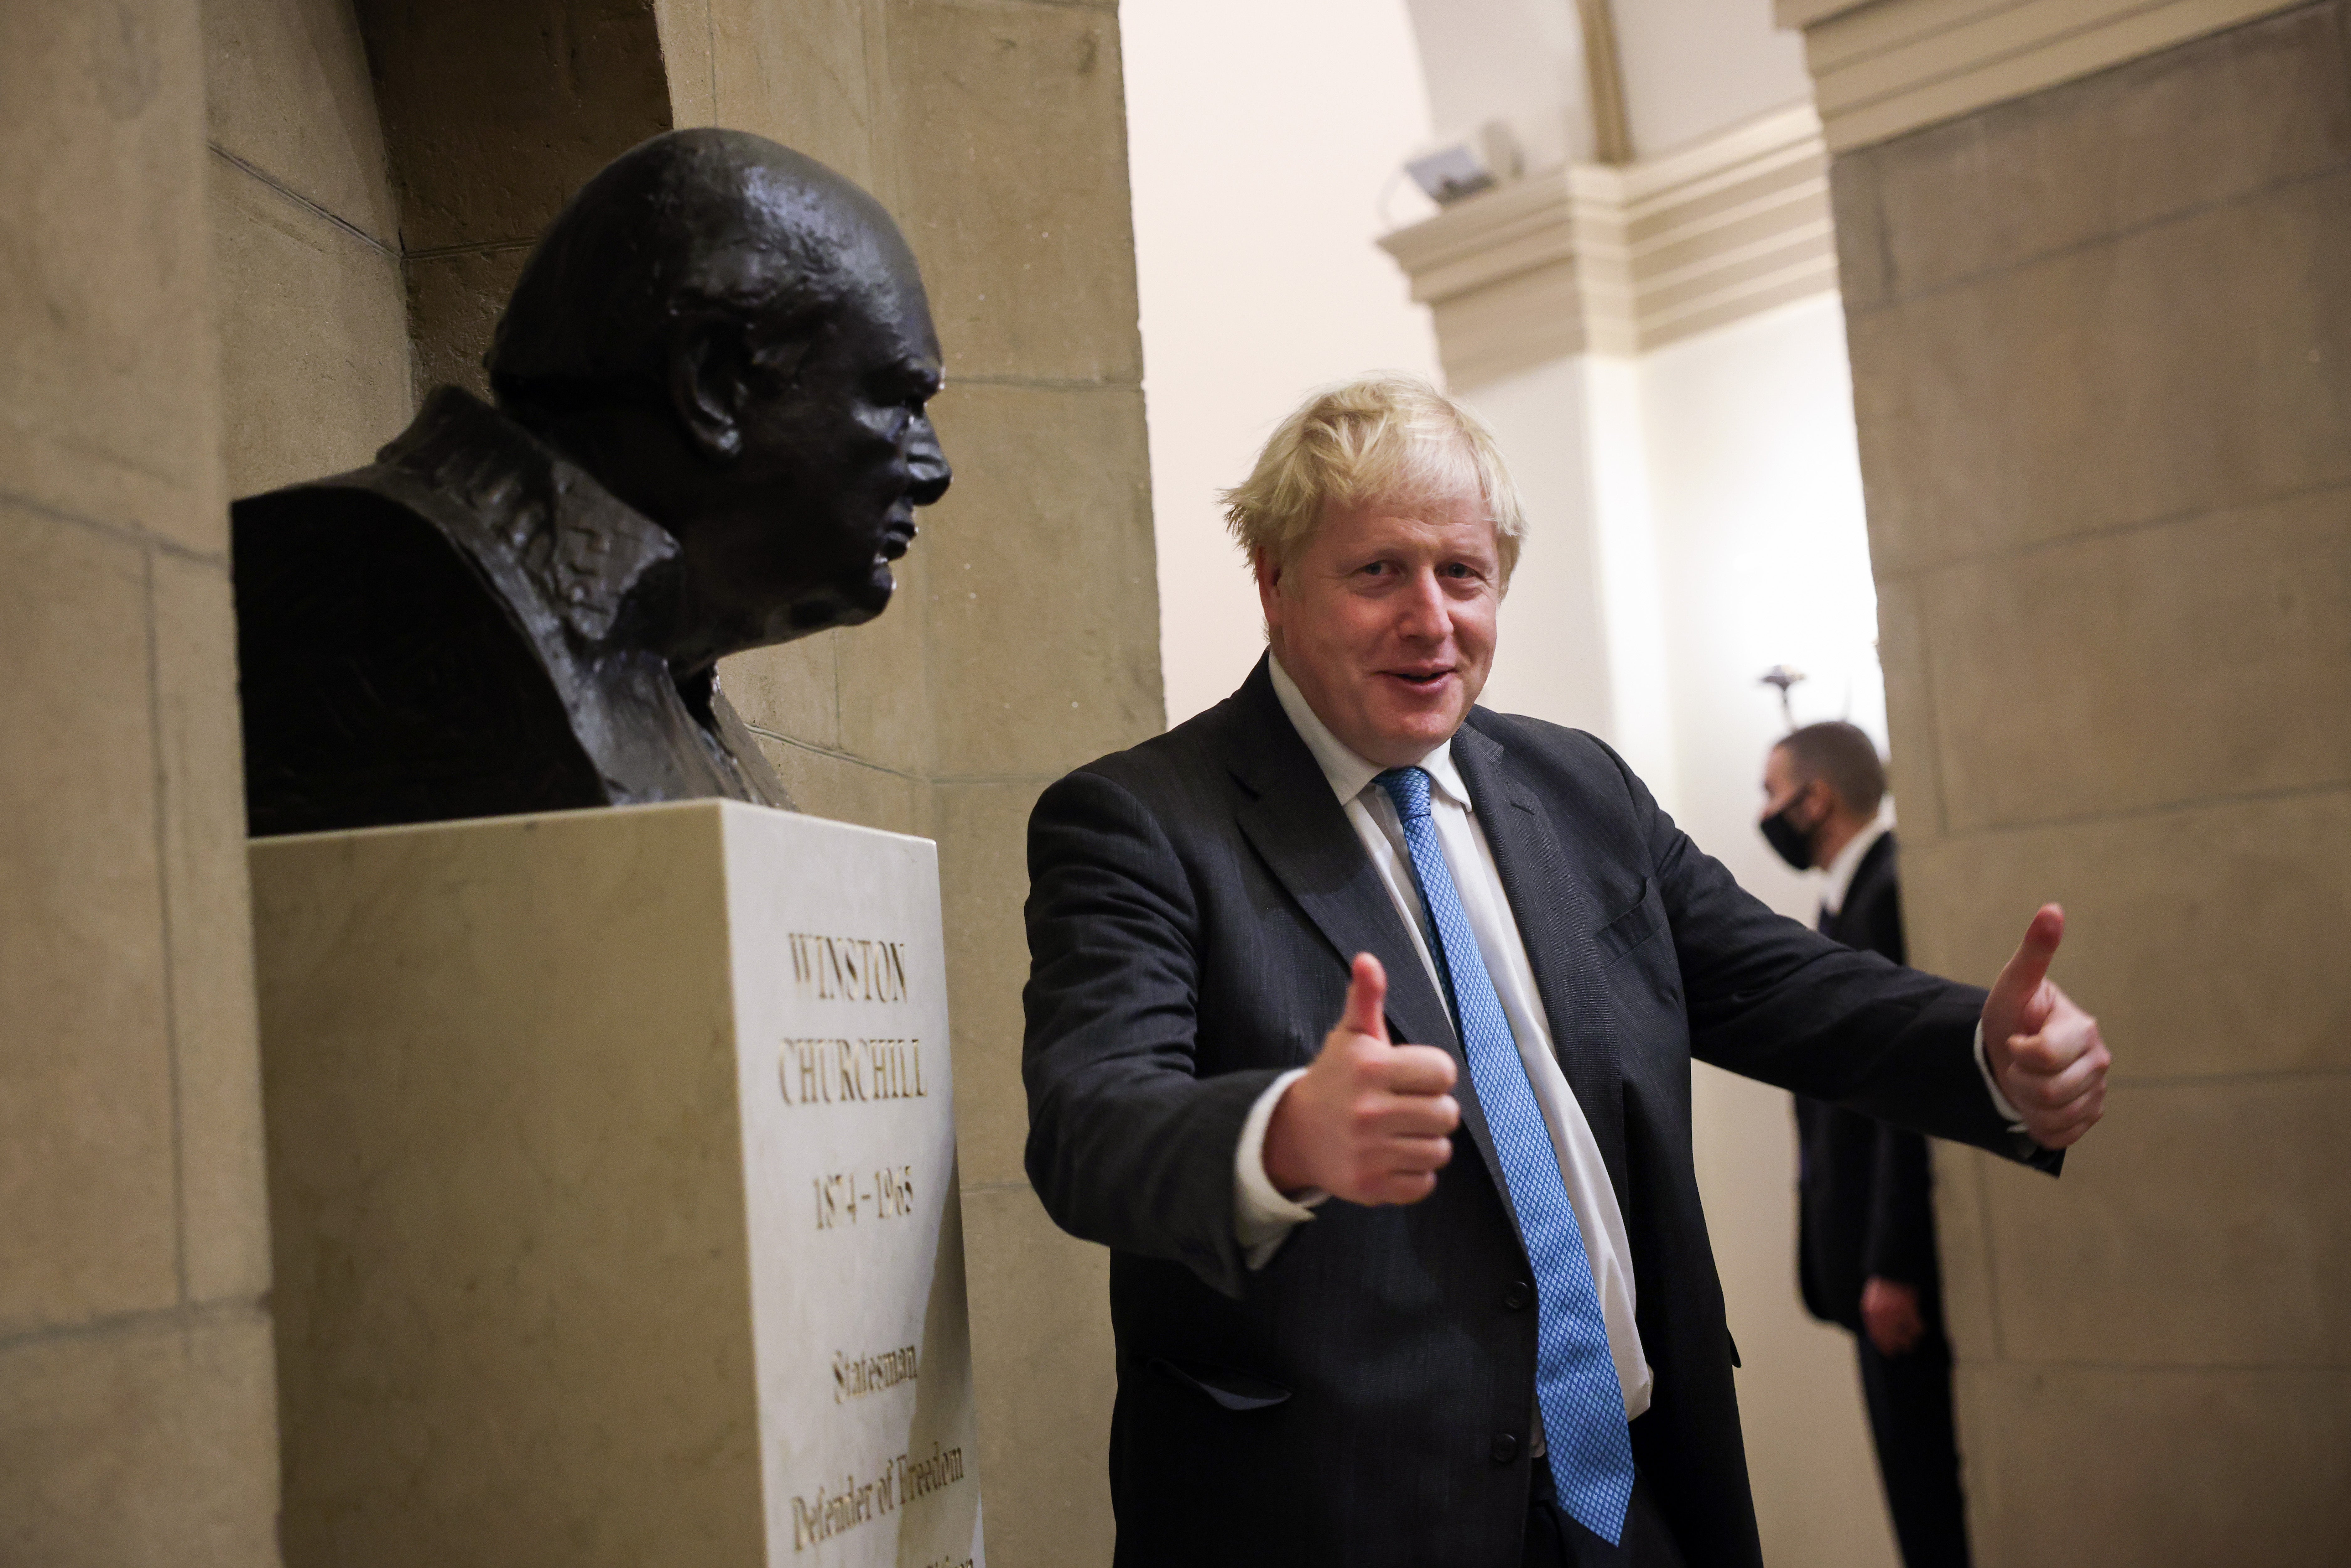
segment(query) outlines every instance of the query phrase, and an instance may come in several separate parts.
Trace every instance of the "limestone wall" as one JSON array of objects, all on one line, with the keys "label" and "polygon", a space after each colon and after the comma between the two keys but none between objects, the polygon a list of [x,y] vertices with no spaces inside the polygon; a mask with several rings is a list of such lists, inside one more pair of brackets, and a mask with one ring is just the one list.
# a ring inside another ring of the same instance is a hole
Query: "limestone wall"
[{"label": "limestone wall", "polygon": [[2336,1557],[2351,1523],[2351,75],[2341,6],[2294,10],[1838,157],[1833,173],[1917,961],[1942,972],[1989,979],[2041,898],[2063,899],[2072,921],[2057,978],[2098,1013],[2116,1059],[2106,1117],[2055,1184],[1980,1157],[1941,1157],[1939,1201],[1977,1560],[2002,1563],[2309,1563]]},{"label": "limestone wall", "polygon": [[363,0],[30,0],[10,8],[0,70],[0,1560],[10,1566],[274,1563],[277,1461],[225,499],[362,462],[406,421],[421,386],[478,380],[490,326],[532,237],[578,182],[637,140],[674,124],[725,123],[775,135],[865,183],[901,217],[929,278],[953,384],[935,408],[958,480],[903,570],[899,602],[875,625],[734,661],[724,679],[807,810],[941,840],[990,1542],[1006,1562],[1100,1561],[1111,1537],[1102,1462],[1112,1381],[1102,1254],[1051,1229],[1019,1168],[1026,1120],[1018,1079],[1024,816],[1051,777],[1159,728],[1162,705],[1114,5],[1038,0],[543,0],[490,6]]},{"label": "limestone wall", "polygon": [[[208,188],[236,214],[229,263],[265,277],[287,246],[326,246],[364,271],[371,253],[357,235],[322,235],[256,183],[214,184],[206,144],[205,37],[193,0],[25,0],[7,8],[0,68],[0,1560],[16,1568],[274,1564],[277,1461],[242,802],[235,718],[219,376],[225,355],[214,330]],[[225,129],[229,140],[272,156],[274,127],[247,120]],[[273,462],[274,434],[240,426],[239,461]],[[364,213],[364,180],[320,191]],[[305,287],[331,296],[349,273],[306,271]]]}]

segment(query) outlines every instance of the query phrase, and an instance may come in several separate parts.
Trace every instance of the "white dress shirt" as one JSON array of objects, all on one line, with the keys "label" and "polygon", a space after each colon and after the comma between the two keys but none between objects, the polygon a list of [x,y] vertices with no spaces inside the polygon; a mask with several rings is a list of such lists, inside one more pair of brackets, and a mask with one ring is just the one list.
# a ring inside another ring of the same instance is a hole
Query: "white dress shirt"
[{"label": "white dress shirt", "polygon": [[1893,827],[1890,819],[1882,811],[1873,821],[1852,838],[1838,852],[1825,869],[1821,895],[1822,909],[1831,917],[1838,915],[1861,862],[1870,850]]},{"label": "white dress shirt", "polygon": [[[1445,858],[1520,1051],[1552,1140],[1569,1200],[1583,1239],[1628,1419],[1649,1408],[1653,1380],[1635,1327],[1635,1288],[1625,1228],[1600,1151],[1553,1051],[1552,1033],[1522,940],[1465,786],[1451,760],[1449,740],[1418,762],[1432,779],[1431,815]],[[1420,898],[1393,802],[1373,780],[1382,768],[1354,754],[1329,731],[1275,657],[1270,661],[1272,685],[1282,708],[1314,756],[1381,877],[1438,996],[1445,992],[1426,943]],[[1236,1159],[1236,1230],[1251,1269],[1264,1268],[1292,1228],[1311,1219],[1322,1193],[1286,1199],[1266,1176],[1263,1143],[1276,1103],[1304,1069],[1280,1076],[1258,1100],[1244,1125]]]}]

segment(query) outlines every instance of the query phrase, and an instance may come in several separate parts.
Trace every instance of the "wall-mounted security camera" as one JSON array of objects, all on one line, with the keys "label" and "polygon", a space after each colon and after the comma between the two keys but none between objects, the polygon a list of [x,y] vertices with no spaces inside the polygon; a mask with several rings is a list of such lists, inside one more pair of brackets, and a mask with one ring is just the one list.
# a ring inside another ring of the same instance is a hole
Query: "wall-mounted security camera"
[{"label": "wall-mounted security camera", "polygon": [[1421,190],[1440,206],[1517,178],[1520,172],[1520,150],[1506,121],[1491,120],[1471,131],[1442,138],[1408,160],[1405,168]]}]

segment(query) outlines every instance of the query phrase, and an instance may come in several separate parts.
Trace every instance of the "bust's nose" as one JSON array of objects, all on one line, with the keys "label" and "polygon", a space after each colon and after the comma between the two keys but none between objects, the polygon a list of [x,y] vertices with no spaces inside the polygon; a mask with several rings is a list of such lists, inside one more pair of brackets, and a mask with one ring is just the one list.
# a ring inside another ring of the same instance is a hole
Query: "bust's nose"
[{"label": "bust's nose", "polygon": [[911,437],[907,463],[910,476],[909,496],[917,507],[934,505],[947,492],[952,481],[952,471],[932,423],[925,418],[916,421]]}]

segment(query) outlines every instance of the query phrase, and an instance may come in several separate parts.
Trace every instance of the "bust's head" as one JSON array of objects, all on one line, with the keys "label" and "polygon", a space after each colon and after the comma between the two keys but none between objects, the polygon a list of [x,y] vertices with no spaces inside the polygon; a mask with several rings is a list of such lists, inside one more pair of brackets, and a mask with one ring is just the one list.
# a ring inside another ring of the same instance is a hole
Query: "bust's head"
[{"label": "bust's head", "polygon": [[627,152],[580,190],[537,245],[501,320],[487,361],[497,404],[681,541],[684,594],[662,649],[682,672],[737,651],[872,619],[895,587],[889,563],[904,554],[916,533],[913,512],[944,495],[951,474],[924,406],[941,386],[941,357],[916,266],[894,224],[869,194],[824,166],[756,135],[709,129],[666,132]]}]

